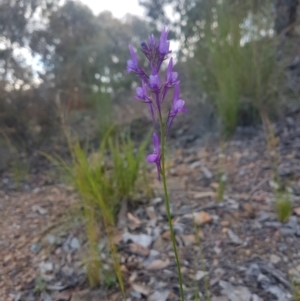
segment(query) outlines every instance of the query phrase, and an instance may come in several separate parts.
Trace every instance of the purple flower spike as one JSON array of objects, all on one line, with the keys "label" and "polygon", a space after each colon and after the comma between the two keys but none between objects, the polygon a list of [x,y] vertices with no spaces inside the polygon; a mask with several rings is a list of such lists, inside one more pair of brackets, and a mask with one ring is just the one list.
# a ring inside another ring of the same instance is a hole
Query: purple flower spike
[{"label": "purple flower spike", "polygon": [[138,62],[137,56],[132,46],[130,45],[129,44],[129,49],[131,57],[131,59],[127,61],[127,72],[129,73],[133,71],[133,72],[137,72],[139,71]]},{"label": "purple flower spike", "polygon": [[166,55],[170,53],[172,52],[169,50],[170,44],[171,43],[167,40],[168,36],[168,30],[165,29],[167,28],[164,28],[161,34],[161,35],[159,43],[159,51],[162,55]]},{"label": "purple flower spike", "polygon": [[158,179],[160,182],[161,178],[161,166],[160,159],[161,161],[160,150],[160,144],[158,135],[154,132],[153,135],[153,141],[154,149],[153,153],[147,156],[147,162],[150,163],[155,163],[157,168],[158,175]]},{"label": "purple flower spike", "polygon": [[177,84],[175,87],[174,96],[171,110],[170,110],[168,118],[168,125],[167,132],[169,135],[169,131],[173,121],[178,114],[179,113],[183,113],[187,112],[186,108],[184,107],[185,103],[185,101],[181,99],[179,99],[179,93],[180,93],[179,89],[179,85]]}]

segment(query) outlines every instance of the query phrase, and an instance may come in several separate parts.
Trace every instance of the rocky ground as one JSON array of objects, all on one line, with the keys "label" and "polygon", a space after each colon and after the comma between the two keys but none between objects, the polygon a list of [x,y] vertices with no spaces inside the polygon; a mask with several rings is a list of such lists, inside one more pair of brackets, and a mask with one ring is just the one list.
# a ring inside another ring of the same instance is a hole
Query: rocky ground
[{"label": "rocky ground", "polygon": [[[181,130],[172,144],[172,163],[168,171],[173,220],[184,280],[186,300],[200,300],[195,297],[198,293],[201,300],[210,300],[205,296],[209,293],[212,301],[258,301],[293,300],[295,283],[300,283],[300,113],[294,113],[276,126],[276,134],[279,139],[278,150],[280,154],[279,173],[290,188],[294,211],[287,224],[278,222],[274,210],[275,198],[272,187],[270,163],[262,128],[239,130],[235,137],[228,142],[222,155],[218,142],[205,141],[194,134],[188,134]],[[3,175],[0,196],[0,288],[1,300],[27,301],[31,300],[56,301],[74,301],[123,300],[117,289],[88,289],[84,261],[86,242],[81,221],[75,218],[76,196],[72,189],[63,185],[46,185],[47,181],[37,180],[23,192],[10,189],[10,178]],[[162,194],[161,184],[157,182],[153,171],[153,186],[155,197],[136,209],[118,217],[127,225],[116,233],[115,240],[120,256],[121,267],[126,285],[127,300],[141,300],[156,301],[179,300],[179,288],[174,257]],[[222,202],[217,202],[217,188],[221,161],[226,172],[226,187]],[[108,269],[110,263],[106,252],[107,242],[103,239],[99,244],[99,254]],[[114,281],[107,278],[106,285],[114,287]]]}]

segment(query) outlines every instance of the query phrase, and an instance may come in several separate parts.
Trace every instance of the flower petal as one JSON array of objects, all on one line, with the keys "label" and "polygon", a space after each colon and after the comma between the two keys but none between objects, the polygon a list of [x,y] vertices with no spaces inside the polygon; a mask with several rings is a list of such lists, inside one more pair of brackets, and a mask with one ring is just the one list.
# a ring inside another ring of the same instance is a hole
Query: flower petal
[{"label": "flower petal", "polygon": [[138,64],[137,56],[136,54],[132,46],[133,45],[129,45],[129,49],[132,60],[136,67]]},{"label": "flower petal", "polygon": [[147,156],[147,162],[149,163],[153,163],[157,161],[158,157],[158,155],[156,154],[151,154]]},{"label": "flower petal", "polygon": [[174,110],[177,111],[181,111],[179,110],[183,109],[184,105],[185,105],[185,101],[181,99],[178,99],[174,104]]}]

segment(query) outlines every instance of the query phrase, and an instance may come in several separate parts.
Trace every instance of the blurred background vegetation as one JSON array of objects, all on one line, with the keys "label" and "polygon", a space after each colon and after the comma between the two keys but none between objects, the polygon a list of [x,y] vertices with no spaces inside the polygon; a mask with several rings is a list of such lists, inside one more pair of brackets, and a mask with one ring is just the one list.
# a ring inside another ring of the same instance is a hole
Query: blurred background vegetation
[{"label": "blurred background vegetation", "polygon": [[[250,126],[261,122],[262,118],[276,119],[299,105],[299,78],[300,74],[299,51],[299,25],[297,13],[298,0],[139,0],[140,4],[144,7],[147,17],[143,18],[127,14],[123,19],[117,19],[109,12],[103,12],[96,16],[87,6],[78,1],[36,0],[1,0],[0,5],[0,156],[0,168],[4,168],[12,153],[22,153],[25,158],[38,149],[59,148],[62,140],[59,135],[61,124],[67,125],[80,136],[94,138],[114,123],[129,123],[135,120],[134,128],[143,129],[139,121],[146,111],[140,104],[132,105],[133,89],[137,84],[135,77],[125,74],[129,43],[137,47],[152,32],[156,33],[166,24],[171,30],[170,37],[177,47],[176,59],[184,96],[192,110],[188,117],[193,120],[193,128],[200,135],[214,128],[218,129],[227,137],[233,134],[237,126]],[[9,149],[10,156],[4,150]]]}]

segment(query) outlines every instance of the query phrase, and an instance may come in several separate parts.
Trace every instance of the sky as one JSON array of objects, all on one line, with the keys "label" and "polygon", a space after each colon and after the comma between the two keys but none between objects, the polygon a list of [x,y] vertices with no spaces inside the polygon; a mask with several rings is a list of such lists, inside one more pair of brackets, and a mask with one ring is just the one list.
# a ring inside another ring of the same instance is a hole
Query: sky
[{"label": "sky", "polygon": [[143,16],[144,12],[143,8],[138,4],[138,0],[80,0],[80,1],[88,6],[96,15],[100,13],[101,11],[108,10],[112,12],[113,16],[117,18],[121,18],[123,17],[128,13],[135,15],[142,16]]}]

